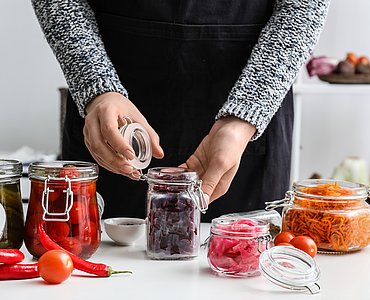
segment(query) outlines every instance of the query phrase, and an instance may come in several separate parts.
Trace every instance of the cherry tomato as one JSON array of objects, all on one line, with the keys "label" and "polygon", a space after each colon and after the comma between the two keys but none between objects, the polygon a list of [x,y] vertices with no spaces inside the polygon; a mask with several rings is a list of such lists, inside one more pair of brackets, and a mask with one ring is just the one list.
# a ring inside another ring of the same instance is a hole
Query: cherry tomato
[{"label": "cherry tomato", "polygon": [[[77,167],[72,165],[66,165],[61,169],[59,173],[59,177],[64,178],[62,177],[67,177],[72,180],[74,179],[78,179],[80,175],[80,174]],[[73,192],[77,193],[80,188],[81,184],[80,181],[71,181],[71,187]]]},{"label": "cherry tomato", "polygon": [[287,242],[284,242],[280,243],[277,245],[275,246],[286,246],[295,247],[293,245]]},{"label": "cherry tomato", "polygon": [[82,250],[82,246],[80,241],[79,240],[79,239],[72,237],[67,237],[57,243],[66,250],[73,253],[73,254],[77,255],[77,256],[81,254]]},{"label": "cherry tomato", "polygon": [[53,284],[58,284],[64,281],[69,278],[73,270],[73,262],[71,258],[65,251],[59,250],[51,250],[44,253],[40,258],[38,262],[38,267],[40,275],[46,282]]},{"label": "cherry tomato", "polygon": [[97,232],[97,225],[93,222],[85,221],[79,224],[73,225],[72,230],[72,232],[73,236],[77,238],[81,243],[81,244],[85,244],[89,245],[90,244],[98,239]]},{"label": "cherry tomato", "polygon": [[69,213],[70,215],[70,222],[73,224],[79,224],[81,221],[86,220],[87,214],[87,210],[85,204],[79,201],[75,201]]},{"label": "cherry tomato", "polygon": [[280,244],[281,243],[288,243],[295,237],[293,233],[286,231],[284,232],[282,232],[277,235],[276,236],[274,240],[274,245],[276,246]]},{"label": "cherry tomato", "polygon": [[47,221],[45,227],[46,231],[51,238],[56,242],[58,242],[62,240],[68,236],[70,231],[70,227],[69,226],[66,222],[54,221]]},{"label": "cherry tomato", "polygon": [[312,257],[314,257],[317,253],[317,246],[313,239],[307,236],[295,236],[290,242],[293,246],[305,252],[311,256]]}]

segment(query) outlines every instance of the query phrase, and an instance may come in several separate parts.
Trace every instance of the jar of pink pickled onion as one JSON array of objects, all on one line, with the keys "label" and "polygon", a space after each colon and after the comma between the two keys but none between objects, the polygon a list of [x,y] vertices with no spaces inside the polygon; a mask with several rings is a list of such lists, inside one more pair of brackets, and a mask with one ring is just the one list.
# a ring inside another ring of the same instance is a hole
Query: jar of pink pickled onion
[{"label": "jar of pink pickled onion", "polygon": [[260,275],[259,264],[259,258],[261,253],[270,247],[271,240],[272,240],[269,229],[269,223],[263,220],[241,218],[231,215],[226,215],[212,220],[210,232],[210,237],[208,243],[208,254],[207,256],[209,264],[212,270],[219,275],[234,277],[248,277]]}]

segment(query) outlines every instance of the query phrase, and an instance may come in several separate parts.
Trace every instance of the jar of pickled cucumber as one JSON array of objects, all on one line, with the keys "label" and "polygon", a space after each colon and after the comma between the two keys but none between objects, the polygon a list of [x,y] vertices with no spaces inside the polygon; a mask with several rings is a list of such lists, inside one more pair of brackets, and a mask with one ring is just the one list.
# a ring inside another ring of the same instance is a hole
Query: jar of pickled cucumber
[{"label": "jar of pickled cucumber", "polygon": [[8,160],[0,159],[0,249],[7,248],[20,248],[23,243],[24,219],[20,184],[20,180],[22,173],[22,163],[16,160]]}]

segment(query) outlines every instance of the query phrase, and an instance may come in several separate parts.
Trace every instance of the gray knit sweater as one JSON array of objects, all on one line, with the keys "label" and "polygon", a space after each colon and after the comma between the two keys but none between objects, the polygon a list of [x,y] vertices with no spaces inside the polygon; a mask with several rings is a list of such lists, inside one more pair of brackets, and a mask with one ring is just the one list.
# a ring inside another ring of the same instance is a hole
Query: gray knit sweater
[{"label": "gray knit sweater", "polygon": [[[262,134],[279,107],[300,69],[306,61],[316,45],[327,15],[330,0],[276,0],[274,12],[268,23],[262,31],[249,59],[241,74],[216,118],[229,115],[233,115],[249,122],[256,127],[257,131],[252,139],[256,139]],[[86,104],[99,94],[110,91],[114,91],[129,96],[120,80],[104,48],[93,13],[86,0],[31,0],[42,29],[49,44],[56,56],[64,73],[69,89],[82,117],[84,117]]]}]

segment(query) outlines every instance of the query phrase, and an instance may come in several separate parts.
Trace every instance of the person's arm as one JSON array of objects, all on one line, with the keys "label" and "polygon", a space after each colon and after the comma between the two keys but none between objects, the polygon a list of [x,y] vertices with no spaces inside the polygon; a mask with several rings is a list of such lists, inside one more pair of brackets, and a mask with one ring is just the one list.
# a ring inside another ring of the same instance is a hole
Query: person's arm
[{"label": "person's arm", "polygon": [[198,172],[203,182],[202,189],[209,201],[213,201],[226,193],[239,167],[241,157],[249,142],[258,138],[264,131],[285,97],[300,69],[315,47],[327,15],[330,0],[277,0],[273,14],[266,26],[262,31],[249,59],[227,100],[219,112],[209,134],[204,138],[196,150],[183,165]]},{"label": "person's arm", "polygon": [[127,92],[122,85],[114,68],[105,50],[97,25],[94,14],[86,0],[32,0],[32,4],[36,15],[49,45],[53,51],[62,69],[64,74],[73,99],[78,107],[79,113],[83,118],[85,115],[85,108],[88,103],[97,96],[106,92],[118,92],[127,98]]},{"label": "person's arm", "polygon": [[118,127],[123,125],[122,117],[127,116],[145,127],[151,139],[153,156],[157,158],[163,157],[163,151],[160,146],[158,135],[131,101],[127,98],[127,94],[118,77],[117,73],[106,52],[98,28],[93,11],[85,0],[32,0],[33,7],[45,36],[63,71],[73,99],[77,106],[81,117],[85,117],[85,125],[83,130],[85,143],[91,154],[99,165],[113,172],[137,179],[138,172],[134,170],[130,161],[134,156],[134,151],[118,131]]},{"label": "person's arm", "polygon": [[292,85],[299,71],[312,52],[317,42],[327,16],[330,0],[277,0],[272,17],[262,31],[249,59],[240,76],[229,95],[227,100],[217,115],[216,119],[229,115],[235,116],[252,124],[257,130],[252,140],[257,139],[264,131],[281,104],[285,96]]}]

